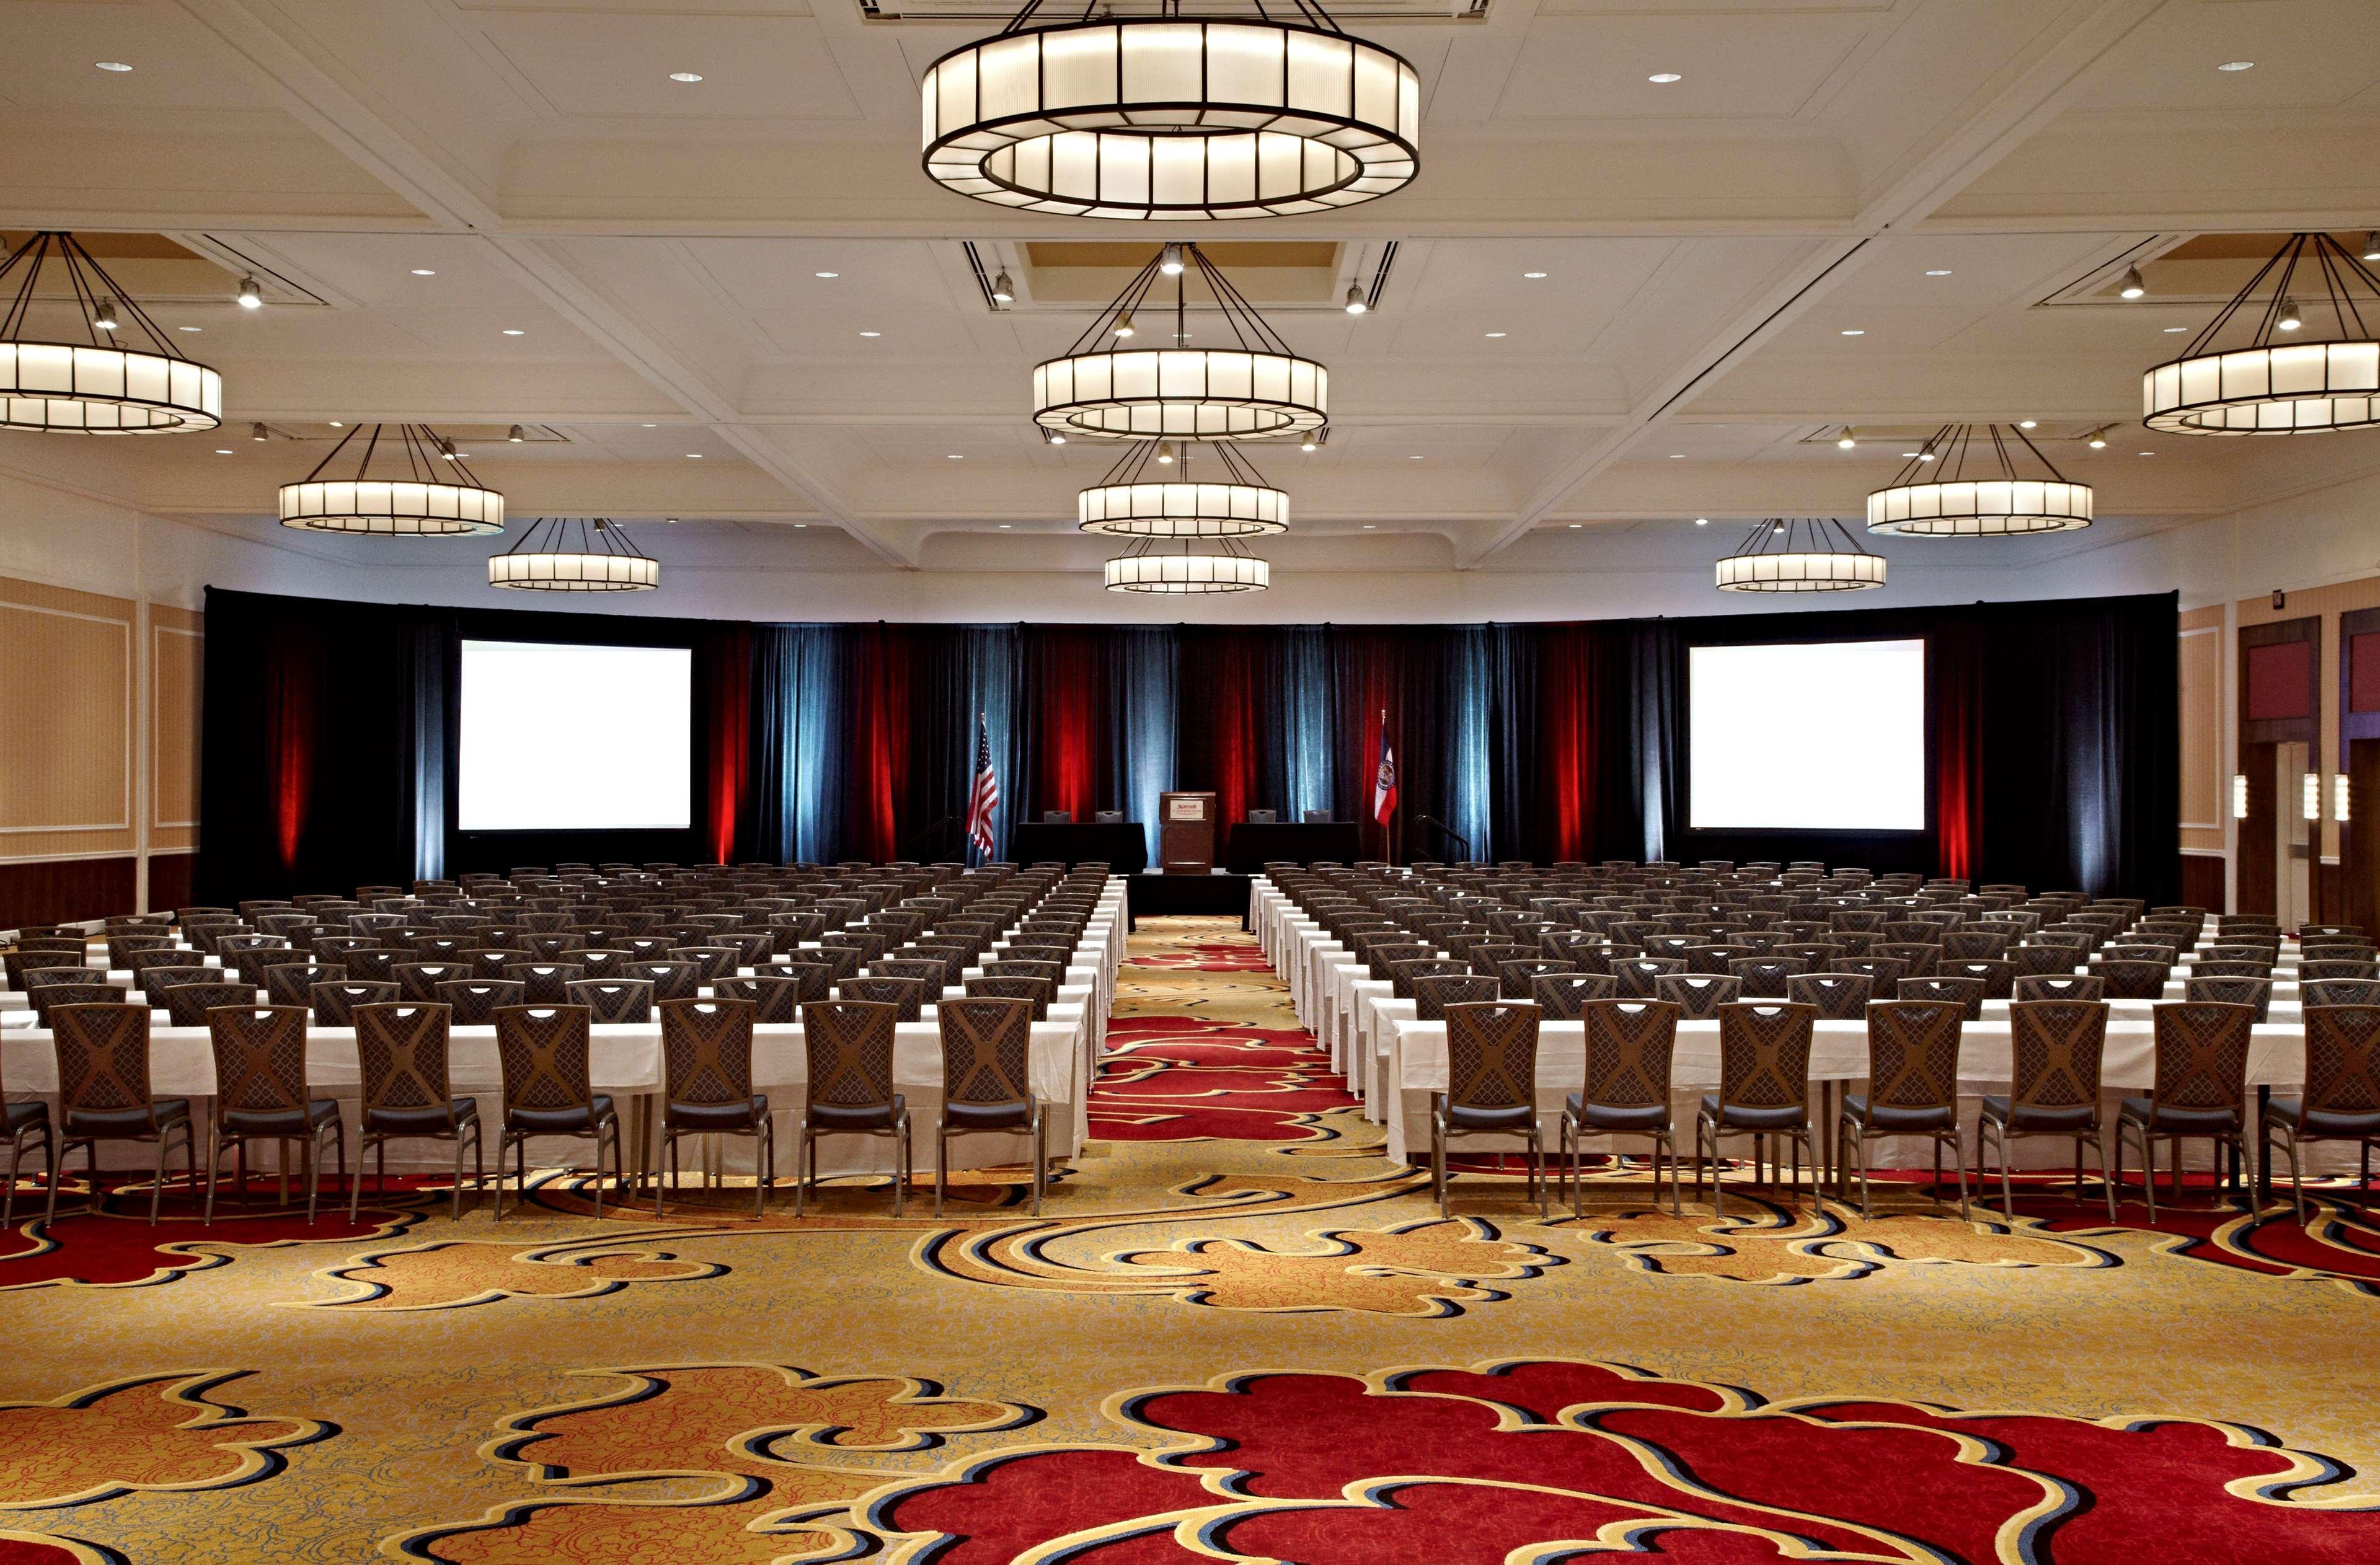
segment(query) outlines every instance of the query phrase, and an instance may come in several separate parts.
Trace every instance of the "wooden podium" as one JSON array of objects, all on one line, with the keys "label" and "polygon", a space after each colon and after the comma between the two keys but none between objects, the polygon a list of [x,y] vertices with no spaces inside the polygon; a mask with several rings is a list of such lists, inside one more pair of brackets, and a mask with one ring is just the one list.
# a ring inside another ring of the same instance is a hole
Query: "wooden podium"
[{"label": "wooden podium", "polygon": [[1208,875],[1213,870],[1216,855],[1216,795],[1212,792],[1171,792],[1160,794],[1161,872],[1168,875]]}]

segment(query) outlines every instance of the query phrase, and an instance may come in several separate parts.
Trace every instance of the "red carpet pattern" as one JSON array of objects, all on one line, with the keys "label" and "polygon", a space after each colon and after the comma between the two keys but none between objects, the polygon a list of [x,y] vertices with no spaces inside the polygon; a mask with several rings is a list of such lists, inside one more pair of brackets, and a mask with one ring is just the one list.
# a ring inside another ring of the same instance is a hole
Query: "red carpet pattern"
[{"label": "red carpet pattern", "polygon": [[1354,1108],[1356,1101],[1308,1032],[1239,1026],[1194,1016],[1119,1016],[1110,1028],[1109,1051],[1088,1107],[1094,1135],[1119,1140],[1327,1140],[1332,1133],[1318,1122],[1320,1116]]}]

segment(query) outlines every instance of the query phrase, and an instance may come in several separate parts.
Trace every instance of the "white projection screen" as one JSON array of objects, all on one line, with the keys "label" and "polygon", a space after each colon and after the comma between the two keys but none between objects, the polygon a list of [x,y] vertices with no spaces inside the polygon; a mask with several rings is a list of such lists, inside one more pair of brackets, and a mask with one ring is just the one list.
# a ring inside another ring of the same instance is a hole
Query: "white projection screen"
[{"label": "white projection screen", "polygon": [[462,641],[457,825],[464,831],[685,829],[691,825],[692,652],[689,649],[468,640]]},{"label": "white projection screen", "polygon": [[1910,639],[1822,643],[1691,647],[1689,672],[1689,818],[1695,830],[1861,831],[1923,831],[1926,823],[1925,643]]}]

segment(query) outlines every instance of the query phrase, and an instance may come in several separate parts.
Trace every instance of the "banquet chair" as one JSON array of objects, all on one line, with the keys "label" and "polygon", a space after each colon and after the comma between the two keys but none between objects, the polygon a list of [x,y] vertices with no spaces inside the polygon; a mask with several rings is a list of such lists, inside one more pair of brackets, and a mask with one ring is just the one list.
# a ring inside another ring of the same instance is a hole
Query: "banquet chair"
[{"label": "banquet chair", "polygon": [[169,933],[128,933],[109,936],[105,941],[109,967],[118,969],[128,969],[131,965],[130,957],[136,953],[147,952],[172,952],[176,950],[175,940]]},{"label": "banquet chair", "polygon": [[943,989],[956,983],[964,965],[955,968],[948,961],[903,955],[883,959],[870,965],[866,977],[873,978],[897,978],[914,981],[919,986],[921,1003],[936,1000]]},{"label": "banquet chair", "polygon": [[2078,1001],[2098,1003],[2106,999],[2104,980],[2096,975],[2059,974],[2019,977],[2012,984],[2010,1002],[2039,1001]]},{"label": "banquet chair", "polygon": [[516,963],[506,965],[504,977],[523,987],[523,998],[520,1003],[533,1005],[566,1003],[567,984],[586,977],[583,968],[575,963],[542,962]]},{"label": "banquet chair", "polygon": [[2160,1001],[2170,977],[2170,966],[2163,962],[2140,959],[2095,960],[2088,970],[2105,980],[2107,996],[2109,1000]]},{"label": "banquet chair", "polygon": [[1609,966],[1620,995],[1624,998],[1642,999],[1657,998],[1656,986],[1659,977],[1684,972],[1686,964],[1681,959],[1648,956],[1614,959]]},{"label": "banquet chair", "polygon": [[1894,1001],[1952,1003],[1960,1006],[1966,1020],[1980,1021],[1986,990],[1984,980],[1973,977],[1927,977],[1902,978],[1897,986]]},{"label": "banquet chair", "polygon": [[1536,1071],[1541,1012],[1533,1002],[1489,1001],[1451,1004],[1445,1009],[1448,1085],[1446,1091],[1432,1096],[1431,1122],[1433,1186],[1443,1219],[1449,1212],[1448,1146],[1457,1136],[1523,1134],[1527,1140],[1531,1193],[1543,1218],[1547,1211],[1545,1157],[1536,1102]]},{"label": "banquet chair", "polygon": [[856,949],[839,946],[822,946],[807,950],[804,953],[806,960],[829,968],[831,982],[838,982],[859,974],[862,962],[861,953]]},{"label": "banquet chair", "polygon": [[319,1026],[342,1027],[354,1025],[353,1012],[358,1005],[394,1001],[400,998],[400,987],[394,982],[342,981],[313,984],[308,997],[314,1025]]},{"label": "banquet chair", "polygon": [[756,1024],[790,1025],[799,1023],[798,1008],[804,999],[803,985],[799,978],[765,973],[749,978],[736,977],[722,978],[712,985],[714,996],[751,1002],[755,1009],[753,1020]]},{"label": "banquet chair", "polygon": [[869,976],[844,980],[835,986],[835,998],[842,1001],[890,1004],[897,1009],[899,1023],[916,1023],[921,1020],[927,987],[919,980],[908,977]]},{"label": "banquet chair", "polygon": [[1803,963],[1794,959],[1767,955],[1756,957],[1738,957],[1729,963],[1726,971],[1739,981],[1742,999],[1787,999],[1790,978],[1805,974]]},{"label": "banquet chair", "polygon": [[[2296,968],[2300,982],[2327,979],[2380,979],[2380,961],[2343,959],[2301,960]],[[2193,969],[2193,973],[2205,971],[2212,964],[2203,963]]]},{"label": "banquet chair", "polygon": [[1419,978],[1414,984],[1416,1019],[1422,1021],[1444,1021],[1448,1007],[1460,1004],[1491,1002],[1499,998],[1500,988],[1496,979],[1471,974],[1463,974]]},{"label": "banquet chair", "polygon": [[[2274,964],[2261,959],[2204,959],[2192,962],[2190,975],[2192,978],[2213,977],[2271,978]],[[2325,968],[2335,966],[2341,971],[2309,974],[2306,970],[2312,964],[2301,962],[2297,970],[2301,980],[2308,977],[2370,977],[2373,973],[2373,964],[2355,962],[2320,964]]]},{"label": "banquet chair", "polygon": [[[756,1162],[755,1219],[763,1215],[774,1171],[773,1125],[766,1096],[754,1092],[751,1059],[756,1007],[748,999],[665,1001],[659,1008],[665,1079],[660,1147],[670,1166],[668,1183],[674,1190],[683,1183],[678,1141],[686,1134],[733,1134],[754,1139]],[[663,1190],[658,1175],[655,1181],[655,1216],[662,1212]]]},{"label": "banquet chair", "polygon": [[452,1025],[492,1025],[495,1010],[530,1003],[523,984],[516,980],[444,980],[436,986],[436,1002],[449,1007]]},{"label": "banquet chair", "polygon": [[937,1127],[935,1215],[942,1215],[949,1172],[949,1141],[952,1134],[1003,1131],[1030,1134],[1033,1144],[1033,1215],[1040,1215],[1047,1171],[1045,1107],[1033,1094],[1030,1073],[1032,1006],[1024,1000],[984,997],[942,1001],[938,1012],[943,1062],[944,1093]]},{"label": "banquet chair", "polygon": [[2380,1139],[2380,1005],[2317,1006],[2305,1010],[2305,1062],[2302,1097],[2270,1098],[2259,1116],[2259,1161],[2269,1182],[2276,1135],[2288,1156],[2298,1222],[2305,1222],[2305,1203],[2299,1147],[2313,1141],[2348,1141],[2359,1146],[2359,1194],[2370,1187],[2372,1148]]},{"label": "banquet chair", "polygon": [[1818,1169],[1809,1114],[1809,1063],[1815,1017],[1814,1007],[1791,1002],[1752,1001],[1723,1006],[1718,1012],[1721,1076],[1718,1092],[1702,1096],[1696,1117],[1695,1181],[1698,1192],[1702,1183],[1706,1136],[1708,1140],[1716,1217],[1724,1218],[1724,1187],[1717,1163],[1720,1140],[1727,1135],[1755,1136],[1755,1177],[1759,1179],[1764,1143],[1772,1135],[1790,1139],[1794,1145],[1793,1177],[1798,1189],[1801,1156],[1809,1151],[1814,1174]]},{"label": "banquet chair", "polygon": [[1720,1008],[1740,1001],[1742,982],[1733,977],[1687,973],[1661,975],[1655,982],[1655,998],[1679,1006],[1682,1021],[1706,1021],[1715,1019]]},{"label": "banquet chair", "polygon": [[1874,955],[1900,961],[1904,966],[1903,977],[1924,977],[1932,975],[1941,956],[1941,949],[1937,942],[1919,940],[1891,940],[1878,943],[1871,949]]},{"label": "banquet chair", "polygon": [[893,1182],[893,1216],[901,1216],[912,1169],[911,1123],[905,1095],[895,1090],[893,1070],[898,1008],[891,1003],[839,1000],[807,1003],[802,1010],[808,1084],[797,1160],[795,1217],[803,1215],[808,1193],[816,1177],[816,1142],[821,1134],[884,1135],[897,1143],[898,1171]]},{"label": "banquet chair", "polygon": [[445,981],[468,978],[472,976],[461,963],[415,963],[396,964],[391,974],[400,985],[405,999],[423,1002],[438,1001],[437,986]]},{"label": "banquet chair", "polygon": [[519,1203],[526,1205],[527,1141],[544,1134],[587,1138],[594,1144],[595,1177],[590,1187],[596,1219],[601,1219],[602,1182],[601,1153],[607,1134],[613,1146],[614,1183],[626,1185],[621,1129],[611,1095],[593,1092],[589,1074],[590,1016],[587,1007],[561,1004],[505,1007],[493,1013],[504,1105],[497,1163],[495,1220],[503,1217],[503,1165],[506,1152],[514,1153]]},{"label": "banquet chair", "polygon": [[1657,1201],[1662,1153],[1668,1153],[1673,1217],[1682,1216],[1671,1099],[1671,1076],[1679,1008],[1670,1001],[1599,999],[1584,1005],[1579,1015],[1585,1025],[1585,1075],[1582,1090],[1568,1096],[1560,1126],[1560,1152],[1571,1186],[1573,1219],[1584,1218],[1580,1143],[1589,1135],[1645,1134],[1652,1143],[1652,1180]]},{"label": "banquet chair", "polygon": [[2380,1005],[2380,979],[2338,978],[2306,980],[2301,984],[2301,1012],[2321,1006],[2359,1005]]},{"label": "banquet chair", "polygon": [[2184,984],[2184,1001],[2244,1004],[2252,1008],[2254,1024],[2263,1025],[2268,1020],[2273,985],[2269,977],[2201,977],[2194,974]]},{"label": "banquet chair", "polygon": [[1056,987],[1043,978],[1015,977],[974,977],[963,980],[965,997],[971,999],[1025,1000],[1031,1006],[1033,1021],[1045,1021]]},{"label": "banquet chair", "polygon": [[1540,976],[1555,976],[1577,972],[1577,964],[1570,961],[1533,956],[1500,960],[1496,966],[1496,976],[1501,999],[1524,1001],[1532,999],[1534,980]]},{"label": "banquet chair", "polygon": [[653,1021],[651,984],[633,978],[589,978],[574,980],[565,985],[565,1003],[587,1007],[591,1025],[649,1025]]},{"label": "banquet chair", "polygon": [[[5,1132],[10,1146],[10,1161],[5,1195],[0,1195],[0,1231],[7,1231],[13,1223],[13,1210],[22,1158],[29,1146],[37,1139],[45,1155],[47,1183],[55,1188],[58,1172],[58,1147],[48,1107],[40,1099],[11,1103],[5,1101],[5,1119],[0,1119],[0,1132]],[[0,1091],[5,1091],[5,1082],[0,1082]]]},{"label": "banquet chair", "polygon": [[36,1026],[50,1027],[54,1012],[59,1006],[72,1004],[127,1003],[129,992],[128,987],[94,981],[36,982],[27,989],[28,1003],[34,1014]]},{"label": "banquet chair", "polygon": [[336,1099],[311,1097],[307,1081],[306,1037],[309,1011],[295,1005],[247,1005],[213,1009],[206,1015],[216,1070],[203,1221],[212,1225],[221,1158],[227,1146],[235,1152],[240,1202],[247,1202],[248,1145],[257,1139],[281,1144],[283,1195],[286,1200],[286,1146],[295,1142],[299,1153],[310,1227],[316,1219],[323,1137],[334,1140],[340,1179],[346,1177],[346,1137]]},{"label": "banquet chair", "polygon": [[1614,999],[1617,982],[1607,974],[1569,972],[1540,975],[1533,980],[1529,999],[1539,1006],[1544,1020],[1574,1021],[1583,1019],[1584,1008],[1590,1002]]},{"label": "banquet chair", "polygon": [[1790,1001],[1813,1006],[1816,1020],[1829,1021],[1864,1020],[1874,986],[1865,975],[1832,972],[1796,974],[1788,979],[1785,997]]},{"label": "banquet chair", "polygon": [[[2155,1139],[2164,1135],[2172,1145],[2173,1188],[2177,1198],[2180,1189],[2180,1142],[2187,1136],[2207,1136],[2219,1153],[2228,1147],[2236,1159],[2244,1159],[2242,1103],[2253,1013],[2247,1005],[2183,1001],[2155,1006],[2155,1081],[2149,1097],[2124,1097],[2119,1102],[2116,1129],[2114,1180],[2120,1183],[2127,1129],[2133,1133],[2142,1146],[2145,1195],[2151,1220],[2155,1221]],[[2232,1183],[2227,1170],[2224,1182],[2227,1190]]]},{"label": "banquet chair", "polygon": [[2006,1001],[2011,998],[2014,970],[2003,958],[1947,958],[1937,966],[1933,977],[1978,980],[1983,983],[1983,999]]},{"label": "banquet chair", "polygon": [[2095,997],[2034,1000],[2021,995],[2010,1005],[2012,1076],[2010,1094],[1984,1096],[1978,1123],[1978,1178],[1987,1141],[1996,1147],[2005,1216],[2014,1221],[2010,1170],[2010,1144],[2029,1137],[2070,1138],[2074,1144],[2075,1201],[2082,1200],[2082,1154],[2086,1141],[2097,1151],[2110,1223],[2116,1220],[2116,1199],[2101,1105],[2101,1075],[2108,1008]]},{"label": "banquet chair", "polygon": [[[1870,1059],[1867,1093],[1844,1095],[1838,1123],[1839,1140],[1847,1140],[1859,1167],[1861,1216],[1871,1216],[1868,1146],[1872,1140],[1902,1135],[1923,1135],[1934,1143],[1934,1183],[1938,1189],[1943,1146],[1947,1141],[1958,1169],[1962,1220],[1971,1214],[1967,1171],[1958,1117],[1958,1067],[1966,1007],[1960,999],[1904,999],[1871,1003],[1866,1013]],[[1851,1167],[1838,1161],[1838,1194],[1848,1200]]]},{"label": "banquet chair", "polygon": [[2063,945],[2029,943],[2010,949],[2002,959],[2008,962],[2014,978],[2020,981],[2027,976],[2060,976],[2072,974],[2081,964],[2080,952]]},{"label": "banquet chair", "polygon": [[382,947],[352,949],[344,953],[342,964],[346,967],[350,978],[371,981],[397,981],[395,967],[411,960],[411,952]]},{"label": "banquet chair", "polygon": [[386,1143],[393,1139],[454,1140],[456,1156],[449,1220],[459,1220],[464,1185],[463,1155],[467,1140],[475,1151],[475,1188],[486,1190],[484,1142],[477,1098],[449,1096],[449,1010],[443,1004],[389,1001],[356,1005],[353,1013],[361,1081],[357,1177],[350,1186],[349,1221],[354,1222],[358,1210],[364,1160],[378,1150],[378,1191],[386,1190]]},{"label": "banquet chair", "polygon": [[1390,977],[1392,999],[1414,999],[1414,982],[1424,977],[1468,976],[1468,964],[1451,958],[1410,958],[1392,963]]},{"label": "banquet chair", "polygon": [[672,959],[625,964],[623,977],[650,983],[653,1001],[699,998],[701,980],[698,967],[691,962]]},{"label": "banquet chair", "polygon": [[153,1003],[160,999],[168,1013],[168,1025],[176,1028],[193,1028],[206,1026],[206,1013],[212,1008],[248,1005],[255,1002],[256,990],[246,983],[231,982],[183,983],[164,987],[159,994],[150,996]]},{"label": "banquet chair", "polygon": [[97,1212],[101,1186],[96,1149],[102,1141],[153,1142],[158,1149],[149,1223],[157,1223],[170,1139],[177,1128],[185,1140],[188,1176],[194,1191],[197,1184],[194,1128],[188,1098],[154,1098],[150,1086],[150,1013],[146,1008],[119,1003],[62,1005],[53,1013],[52,1025],[57,1057],[59,1134],[44,1220],[55,1220],[58,1183],[67,1157],[78,1145],[88,1151],[91,1184],[87,1209]]}]

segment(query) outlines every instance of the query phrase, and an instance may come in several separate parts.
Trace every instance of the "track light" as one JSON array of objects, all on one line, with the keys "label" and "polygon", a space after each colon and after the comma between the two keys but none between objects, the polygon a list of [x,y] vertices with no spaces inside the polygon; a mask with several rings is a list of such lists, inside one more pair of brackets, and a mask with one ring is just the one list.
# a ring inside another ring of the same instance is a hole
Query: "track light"
[{"label": "track light", "polygon": [[1161,442],[1159,445],[1156,455],[1156,461],[1161,465],[1172,465],[1176,460],[1176,449],[1172,442]]},{"label": "track light", "polygon": [[1848,450],[1855,448],[1857,443],[1854,431],[1851,427],[1846,426],[1837,443],[1839,448]]},{"label": "track light", "polygon": [[243,309],[254,309],[261,308],[263,302],[260,283],[251,275],[243,279],[239,286],[238,303]]},{"label": "track light", "polygon": [[1179,275],[1185,270],[1182,246],[1177,242],[1170,242],[1163,246],[1160,256],[1159,270],[1163,275],[1173,276]]},{"label": "track light", "polygon": [[2107,444],[2107,435],[2109,426],[2102,426],[2094,430],[2085,437],[2087,445],[2093,450],[2105,449]]},{"label": "track light", "polygon": [[1359,285],[1350,284],[1346,294],[1344,307],[1346,313],[1353,315],[1361,315],[1366,312],[1368,307],[1364,298]]},{"label": "track light", "polygon": [[1135,334],[1131,312],[1127,310],[1120,315],[1113,329],[1113,334],[1119,338],[1130,338]]},{"label": "track light", "polygon": [[2301,309],[2294,300],[2283,299],[2276,323],[2277,327],[2283,331],[2297,331],[2303,324]]},{"label": "track light", "polygon": [[92,320],[93,326],[99,330],[115,331],[119,324],[115,301],[112,297],[102,297]]},{"label": "track light", "polygon": [[266,425],[261,422],[252,422],[250,438],[253,442],[263,443],[269,441],[269,432]]},{"label": "track light", "polygon": [[457,452],[451,439],[442,437],[438,443],[441,458],[451,462],[457,460]]},{"label": "track light", "polygon": [[2144,297],[2146,290],[2144,281],[2135,265],[2129,268],[2123,276],[2119,291],[2120,298],[2133,300]]},{"label": "track light", "polygon": [[523,427],[517,424],[514,424],[508,429],[507,441],[511,443],[524,443],[526,439]]},{"label": "track light", "polygon": [[2369,261],[2380,261],[2380,230],[2375,230],[2368,233],[2361,259]]},{"label": "track light", "polygon": [[1330,432],[1327,427],[1308,431],[1301,443],[1301,450],[1310,453],[1316,451],[1327,443]]},{"label": "track light", "polygon": [[1014,299],[1013,283],[1009,273],[1002,270],[996,276],[992,285],[991,297],[998,303],[1013,303]]},{"label": "track light", "polygon": [[1053,446],[1060,446],[1066,443],[1066,439],[1062,432],[1056,430],[1044,430],[1045,443]]}]

